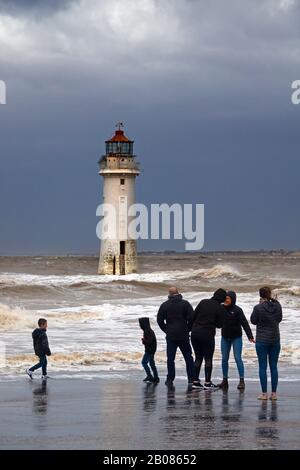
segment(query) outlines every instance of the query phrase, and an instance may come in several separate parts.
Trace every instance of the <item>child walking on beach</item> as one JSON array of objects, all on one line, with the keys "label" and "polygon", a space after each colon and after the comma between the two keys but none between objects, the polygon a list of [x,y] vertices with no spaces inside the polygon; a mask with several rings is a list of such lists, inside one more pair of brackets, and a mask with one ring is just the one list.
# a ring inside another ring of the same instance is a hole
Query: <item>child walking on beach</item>
[{"label": "child walking on beach", "polygon": [[[159,383],[159,379],[154,357],[156,352],[157,346],[156,336],[150,325],[150,321],[148,317],[144,317],[139,319],[140,328],[142,329],[144,334],[142,340],[143,345],[144,344],[145,348],[145,352],[142,361],[142,365],[146,372],[147,376],[143,381],[147,383],[152,383],[157,384]],[[153,374],[151,374],[151,369]]]},{"label": "child walking on beach", "polygon": [[31,380],[33,377],[33,372],[38,369],[42,367],[42,379],[44,380],[48,378],[47,373],[47,356],[51,356],[51,352],[49,346],[47,334],[46,332],[48,327],[47,320],[41,317],[38,321],[38,328],[35,329],[32,334],[34,350],[35,354],[39,357],[39,362],[31,368],[26,370],[26,372]]}]

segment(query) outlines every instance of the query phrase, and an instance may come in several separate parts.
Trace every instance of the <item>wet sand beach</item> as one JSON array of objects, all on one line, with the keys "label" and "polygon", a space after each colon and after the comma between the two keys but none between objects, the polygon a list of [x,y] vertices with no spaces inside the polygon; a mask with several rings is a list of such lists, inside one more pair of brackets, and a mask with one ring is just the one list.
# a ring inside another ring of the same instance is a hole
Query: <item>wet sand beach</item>
[{"label": "wet sand beach", "polygon": [[232,382],[229,392],[225,394],[220,391],[187,391],[185,380],[177,380],[175,390],[169,392],[163,382],[157,386],[141,384],[141,375],[135,374],[130,377],[110,378],[108,373],[104,378],[85,380],[78,378],[69,379],[56,377],[43,384],[40,379],[1,382],[0,415],[0,449],[137,449],[158,450],[169,449],[298,449],[300,440],[299,415],[299,382],[281,382],[279,389],[279,400],[275,402],[261,402],[257,400],[260,385],[256,382],[248,382],[246,392],[241,393],[236,390],[236,382]]}]

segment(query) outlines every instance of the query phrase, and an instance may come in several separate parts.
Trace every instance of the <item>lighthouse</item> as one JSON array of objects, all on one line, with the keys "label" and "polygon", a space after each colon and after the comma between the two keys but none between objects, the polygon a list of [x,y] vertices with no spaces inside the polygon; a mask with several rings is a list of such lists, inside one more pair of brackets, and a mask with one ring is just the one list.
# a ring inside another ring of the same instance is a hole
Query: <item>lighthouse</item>
[{"label": "lighthouse", "polygon": [[[107,238],[102,237],[98,272],[99,274],[122,275],[137,272],[137,259],[136,240],[129,238],[128,231],[128,227],[132,217],[128,216],[128,210],[135,202],[135,178],[140,174],[139,165],[136,161],[133,152],[133,146],[134,142],[127,137],[124,132],[122,123],[118,123],[113,137],[105,142],[106,146],[106,153],[99,159],[99,173],[103,178],[103,204],[109,204],[116,216],[116,222],[113,232],[115,236]],[[103,227],[107,231],[111,227]]]}]

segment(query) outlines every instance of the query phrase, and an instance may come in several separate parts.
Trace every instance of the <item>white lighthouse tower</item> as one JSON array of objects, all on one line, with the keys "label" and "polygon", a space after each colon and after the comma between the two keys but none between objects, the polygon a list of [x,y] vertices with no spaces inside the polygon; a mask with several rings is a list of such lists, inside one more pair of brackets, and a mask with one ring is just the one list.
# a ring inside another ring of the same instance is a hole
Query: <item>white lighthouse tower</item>
[{"label": "white lighthouse tower", "polygon": [[135,179],[140,173],[138,164],[133,153],[133,145],[134,141],[129,140],[124,133],[122,123],[117,123],[115,134],[111,139],[106,141],[106,154],[102,156],[99,162],[99,174],[103,176],[103,203],[112,205],[116,215],[116,226],[114,231],[115,237],[101,240],[101,247],[98,274],[116,274],[121,275],[137,272],[137,263],[136,240],[128,238],[128,232],[127,228],[132,217],[128,217],[128,208],[135,203]]}]

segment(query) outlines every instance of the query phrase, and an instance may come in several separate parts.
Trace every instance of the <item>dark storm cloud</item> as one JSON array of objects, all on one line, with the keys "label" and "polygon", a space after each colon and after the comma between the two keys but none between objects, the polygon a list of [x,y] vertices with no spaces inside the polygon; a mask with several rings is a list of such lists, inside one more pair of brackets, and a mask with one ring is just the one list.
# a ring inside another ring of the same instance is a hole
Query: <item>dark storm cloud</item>
[{"label": "dark storm cloud", "polygon": [[75,2],[79,0],[0,0],[0,14],[3,13],[11,15],[23,15],[35,13],[39,15],[48,15],[56,11],[66,9],[73,2]]},{"label": "dark storm cloud", "polygon": [[[97,248],[95,209],[101,198],[101,181],[97,174],[97,161],[103,150],[103,142],[113,132],[115,121],[124,120],[130,137],[136,140],[136,151],[142,164],[143,172],[137,183],[139,201],[148,204],[152,202],[197,202],[206,204],[206,249],[225,248],[229,249],[299,247],[300,222],[297,217],[299,200],[297,175],[300,171],[298,144],[300,108],[291,104],[291,82],[300,78],[300,14],[298,1],[286,0],[203,1],[197,0],[142,0],[82,0],[78,2],[4,2],[17,9],[16,13],[4,18],[0,15],[0,78],[7,81],[7,105],[0,107],[1,168],[0,177],[1,218],[0,251],[77,251],[95,252]],[[144,247],[157,249],[157,242]],[[34,20],[38,13],[42,21]],[[49,19],[47,8],[53,13]]]}]

